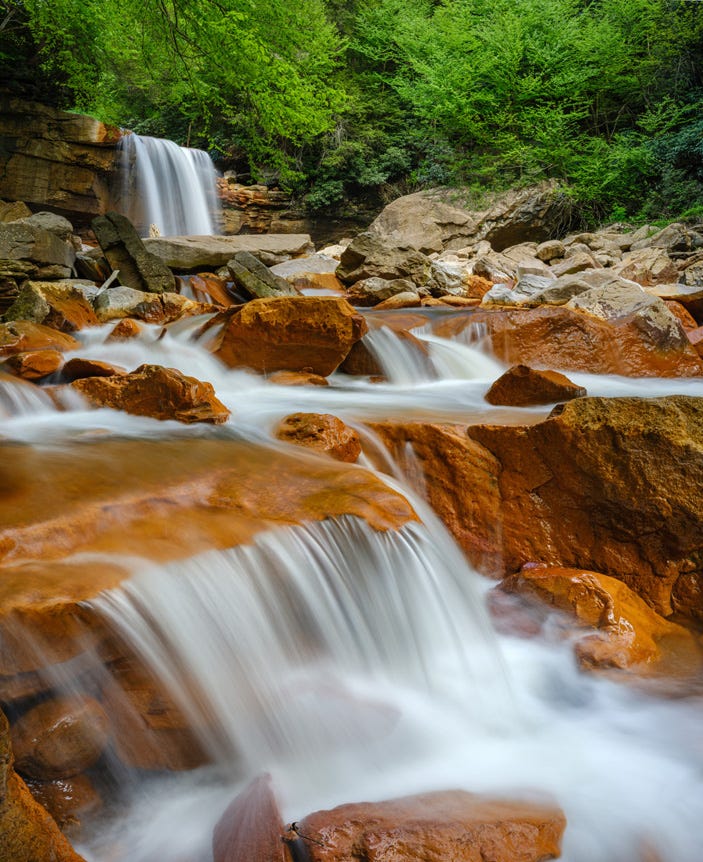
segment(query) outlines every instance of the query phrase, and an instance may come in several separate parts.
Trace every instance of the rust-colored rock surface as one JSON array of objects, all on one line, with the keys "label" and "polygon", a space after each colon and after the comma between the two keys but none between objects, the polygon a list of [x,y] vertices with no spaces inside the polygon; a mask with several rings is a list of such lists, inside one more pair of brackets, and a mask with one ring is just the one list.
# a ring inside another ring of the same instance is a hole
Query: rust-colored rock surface
[{"label": "rust-colored rock surface", "polygon": [[561,809],[550,805],[488,798],[461,791],[446,791],[411,796],[386,802],[350,804],[308,815],[298,826],[311,862],[435,862],[440,859],[461,862],[540,862],[559,857],[561,840],[566,821]]},{"label": "rust-colored rock surface", "polygon": [[679,671],[700,672],[703,662],[700,646],[690,631],[666,620],[622,582],[599,573],[551,566],[526,566],[519,572],[504,579],[496,590],[506,594],[523,596],[538,610],[552,609],[562,612],[577,625],[594,630],[593,634],[581,638],[576,645],[577,655],[581,663],[587,667],[626,668],[643,665],[660,666],[668,670],[675,661]]},{"label": "rust-colored rock surface", "polygon": [[341,297],[295,297],[258,298],[242,306],[229,309],[217,316],[207,325],[215,334],[210,346],[213,353],[230,367],[248,367],[260,373],[268,373],[281,370],[306,371],[326,376],[336,369],[348,354],[353,344],[362,338],[367,329],[364,319]]},{"label": "rust-colored rock surface", "polygon": [[536,370],[524,365],[517,365],[512,367],[494,382],[486,394],[486,401],[494,405],[525,406],[554,403],[587,395],[585,388],[576,385],[564,375],[557,372]]},{"label": "rust-colored rock surface", "polygon": [[64,361],[61,353],[53,349],[46,349],[13,354],[3,363],[3,370],[9,370],[14,374],[26,380],[38,380],[56,372],[60,369]]},{"label": "rust-colored rock surface", "polygon": [[4,316],[5,321],[26,320],[45,325],[64,332],[78,331],[86,327],[98,325],[98,319],[90,303],[82,292],[70,282],[27,281],[23,286],[15,302],[6,312]]},{"label": "rust-colored rock surface", "polygon": [[117,323],[106,338],[106,342],[128,340],[132,338],[138,337],[141,332],[141,326],[137,321],[131,318],[123,318]]},{"label": "rust-colored rock surface", "polygon": [[649,329],[635,315],[608,320],[562,306],[527,309],[482,310],[448,319],[435,326],[435,333],[448,338],[471,326],[485,327],[490,345],[497,358],[509,364],[524,364],[534,367],[642,377],[698,376],[703,374],[703,364],[681,329],[681,338],[672,340],[662,333]]},{"label": "rust-colored rock surface", "polygon": [[71,336],[46,326],[25,321],[15,321],[8,323],[0,324],[0,357],[24,352],[51,349],[59,351],[70,351],[79,347],[79,342]]},{"label": "rust-colored rock surface", "polygon": [[161,420],[176,420],[188,424],[199,422],[222,424],[229,418],[230,412],[216,397],[212,385],[184,375],[177,370],[154,365],[142,365],[130,374],[119,375],[83,377],[73,382],[71,386],[96,407],[108,407],[136,415],[147,416]]},{"label": "rust-colored rock surface", "polygon": [[23,781],[13,770],[13,760],[8,723],[4,714],[0,711],[0,859],[10,862],[86,862],[72,848],[46,810],[36,801]]},{"label": "rust-colored rock surface", "polygon": [[272,791],[270,776],[264,775],[253,780],[230,804],[215,827],[213,838],[213,862],[286,862],[291,858],[282,839],[285,830],[279,809]]},{"label": "rust-colored rock surface", "polygon": [[196,275],[189,276],[184,278],[193,294],[196,300],[202,303],[213,303],[225,307],[233,305],[235,301],[226,289],[226,281],[213,273],[202,272]]},{"label": "rust-colored rock surface", "polygon": [[24,776],[42,780],[71,777],[87,770],[97,761],[106,745],[108,722],[106,714],[97,702],[89,698],[64,698],[45,700],[21,716],[12,727],[12,739],[17,771]]},{"label": "rust-colored rock surface", "polygon": [[101,795],[89,778],[85,775],[77,775],[70,778],[47,781],[28,781],[28,787],[34,799],[48,811],[64,834],[68,834],[73,838],[80,834],[82,818],[89,816],[99,811],[103,803]]},{"label": "rust-colored rock surface", "polygon": [[207,762],[207,756],[195,737],[188,720],[159,683],[142,668],[127,659],[111,664],[111,675],[103,690],[103,704],[110,717],[113,749],[120,761],[126,765],[143,769],[189,770]]},{"label": "rust-colored rock surface", "polygon": [[323,376],[310,373],[279,371],[272,374],[267,378],[269,382],[277,385],[300,386],[314,385],[317,386],[329,386],[328,380]]},{"label": "rust-colored rock surface", "polygon": [[127,373],[125,368],[108,363],[96,360],[79,357],[75,357],[64,364],[62,371],[62,378],[66,381],[70,382],[80,379],[90,377],[109,377],[117,375],[123,375]]},{"label": "rust-colored rock surface", "polygon": [[361,452],[361,441],[358,433],[332,414],[296,413],[285,417],[278,426],[274,435],[281,440],[310,448],[328,455],[337,460],[352,463],[356,462]]}]

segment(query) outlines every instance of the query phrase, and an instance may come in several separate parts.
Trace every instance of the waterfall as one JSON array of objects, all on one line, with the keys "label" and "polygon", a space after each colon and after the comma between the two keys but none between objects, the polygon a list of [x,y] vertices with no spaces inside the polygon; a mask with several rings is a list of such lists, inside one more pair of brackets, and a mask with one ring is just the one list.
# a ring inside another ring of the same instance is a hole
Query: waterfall
[{"label": "waterfall", "polygon": [[204,151],[182,147],[169,140],[140,136],[132,133],[123,136],[118,145],[118,171],[120,186],[114,203],[115,207],[132,221],[143,236],[147,236],[152,224],[165,236],[192,235],[211,235],[218,232],[219,208],[216,189],[216,172],[210,157]]}]

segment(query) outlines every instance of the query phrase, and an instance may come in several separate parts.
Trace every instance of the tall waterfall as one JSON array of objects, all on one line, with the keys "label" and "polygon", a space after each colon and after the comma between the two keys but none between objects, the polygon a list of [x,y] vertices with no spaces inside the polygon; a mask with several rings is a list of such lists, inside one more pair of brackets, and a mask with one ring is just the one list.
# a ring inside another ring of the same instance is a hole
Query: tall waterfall
[{"label": "tall waterfall", "polygon": [[216,192],[216,171],[210,158],[205,151],[181,147],[169,140],[129,134],[123,136],[118,145],[118,168],[120,179],[120,187],[116,194],[115,207],[130,219],[142,235],[147,236],[151,225],[155,225],[161,235],[167,236],[188,235],[211,235],[217,232],[219,205]]}]

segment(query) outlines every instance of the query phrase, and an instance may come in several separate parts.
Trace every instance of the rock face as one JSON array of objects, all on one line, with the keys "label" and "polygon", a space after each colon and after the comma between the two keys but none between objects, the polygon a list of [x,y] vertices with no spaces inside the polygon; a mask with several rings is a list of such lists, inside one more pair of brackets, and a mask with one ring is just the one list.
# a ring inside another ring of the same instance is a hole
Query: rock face
[{"label": "rock face", "polygon": [[573,383],[565,376],[557,372],[535,370],[523,365],[515,365],[493,383],[484,398],[492,405],[525,406],[554,403],[584,396],[587,394],[585,389]]},{"label": "rock face", "polygon": [[162,237],[145,239],[144,244],[148,251],[159,257],[167,266],[176,271],[186,272],[207,269],[216,269],[227,264],[238,252],[246,251],[260,257],[262,253],[276,256],[280,258],[297,257],[308,254],[314,251],[309,234],[275,234],[247,235],[238,236],[190,237]]},{"label": "rock face", "polygon": [[422,286],[428,281],[430,272],[430,260],[412,245],[398,246],[386,238],[370,232],[366,232],[358,235],[342,254],[336,273],[338,278],[344,283],[349,284],[374,277],[389,280],[401,278],[408,278],[418,286]]},{"label": "rock face", "polygon": [[329,455],[337,460],[352,463],[356,462],[361,452],[361,442],[358,433],[332,414],[297,413],[287,416],[278,426],[274,434],[280,440],[308,447]]},{"label": "rock face", "polygon": [[325,377],[336,369],[348,354],[353,344],[362,338],[367,330],[365,320],[342,297],[280,297],[254,300],[243,306],[229,309],[216,316],[208,325],[217,333],[210,346],[213,353],[230,367],[248,367],[262,374],[283,370],[294,371],[308,371]]},{"label": "rock face", "polygon": [[8,723],[4,714],[0,711],[0,859],[15,862],[81,862],[85,862],[71,847],[51,817],[33,797],[25,784],[13,770],[13,760]]},{"label": "rock face", "polygon": [[[665,665],[672,655],[679,666],[677,671],[700,671],[703,656],[692,633],[683,627],[665,620],[622,582],[599,573],[551,566],[526,566],[519,572],[503,580],[496,590],[510,596],[518,595],[526,599],[543,618],[547,609],[559,611],[589,634],[581,637],[576,645],[577,656],[583,666],[626,669],[633,667]],[[682,658],[686,661],[687,667],[682,668]]]},{"label": "rock face", "polygon": [[703,399],[673,396],[659,399],[613,398],[580,398],[557,407],[547,420],[528,426],[450,426],[382,423],[371,426],[401,460],[408,442],[423,469],[429,501],[473,561],[483,571],[498,577],[519,571],[525,563],[538,562],[605,573],[624,582],[663,617],[675,613],[703,622],[703,534],[699,515],[703,490]]},{"label": "rock face", "polygon": [[60,111],[35,103],[30,103],[2,96],[0,104],[0,197],[51,208],[73,220],[84,220],[105,211],[109,198],[109,179],[113,169],[115,145],[121,135],[120,130],[103,124],[90,117]]},{"label": "rock face", "polygon": [[68,276],[75,259],[75,251],[69,243],[41,227],[26,220],[0,224],[0,261],[27,261],[39,268],[50,267],[58,267],[65,271],[60,274]]},{"label": "rock face", "polygon": [[175,292],[175,279],[168,267],[157,256],[146,250],[144,244],[127,218],[116,212],[109,212],[104,216],[94,218],[92,224],[93,230],[107,260],[113,271],[118,270],[120,283],[135,290],[156,293],[171,291]]},{"label": "rock face", "polygon": [[43,702],[22,715],[12,726],[12,741],[17,769],[22,775],[41,780],[73,777],[93,766],[107,745],[108,719],[100,704],[89,698],[60,698]]},{"label": "rock face", "polygon": [[494,250],[499,252],[513,245],[527,241],[540,243],[549,239],[554,239],[563,234],[571,219],[571,204],[567,196],[559,191],[557,182],[549,181],[537,186],[522,190],[509,192],[499,198],[481,218],[478,227],[478,238],[489,241]]},{"label": "rock face", "polygon": [[299,830],[311,862],[403,862],[411,860],[451,860],[457,862],[538,862],[558,858],[565,821],[563,813],[554,806],[490,799],[460,791],[447,791],[412,796],[385,802],[352,804],[311,814],[300,823]]},{"label": "rock face", "polygon": [[175,420],[188,424],[203,422],[211,424],[222,424],[229,418],[230,412],[216,397],[212,385],[184,375],[177,370],[154,365],[142,365],[130,374],[86,377],[74,381],[71,385],[93,405],[99,407],[108,407],[136,415],[147,416],[161,420]]},{"label": "rock face", "polygon": [[90,303],[82,292],[70,282],[44,282],[26,281],[23,286],[15,302],[5,313],[4,321],[23,320],[46,325],[64,332],[74,332],[89,326],[98,325],[98,319]]}]

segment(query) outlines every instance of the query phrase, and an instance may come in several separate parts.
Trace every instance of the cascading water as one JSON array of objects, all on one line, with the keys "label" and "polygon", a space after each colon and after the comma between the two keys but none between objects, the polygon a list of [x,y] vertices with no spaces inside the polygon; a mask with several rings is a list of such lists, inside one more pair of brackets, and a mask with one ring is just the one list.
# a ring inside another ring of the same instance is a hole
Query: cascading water
[{"label": "cascading water", "polygon": [[[239,787],[258,771],[271,770],[285,817],[293,820],[321,807],[454,787],[509,796],[535,790],[552,795],[568,816],[562,858],[568,862],[640,862],[657,854],[668,862],[699,862],[703,796],[703,754],[699,739],[699,699],[663,700],[576,670],[569,646],[499,637],[488,632],[481,596],[491,585],[474,574],[442,525],[410,491],[404,490],[424,522],[383,534],[352,518],[265,531],[248,544],[163,564],[110,555],[134,576],[92,603],[162,680],[200,731],[214,763],[190,774],[125,781],[121,809],[109,812],[80,849],[90,862],[209,862],[212,827]],[[467,365],[448,364],[428,380],[376,384],[334,376],[329,387],[279,387],[255,375],[225,368],[190,337],[200,324],[192,320],[160,337],[158,328],[145,326],[139,339],[107,345],[108,327],[81,332],[78,355],[113,361],[131,369],[144,362],[170,365],[213,383],[219,398],[235,411],[230,427],[238,434],[270,448],[270,428],[281,417],[298,409],[335,413],[355,422],[396,415],[443,421],[452,416],[500,416],[482,398],[495,373],[447,340],[424,339]],[[107,410],[89,411],[77,403],[58,413],[47,401],[16,400],[14,389],[1,418],[4,438],[37,447],[79,435],[114,437],[218,434],[215,430],[185,428]],[[617,395],[703,394],[699,379],[640,380],[571,375],[592,394]]]},{"label": "cascading water", "polygon": [[147,236],[153,224],[163,236],[194,235],[211,235],[217,233],[220,209],[216,189],[216,172],[211,159],[204,151],[182,147],[169,140],[145,137],[131,133],[123,136],[118,145],[118,169],[121,185],[116,196],[115,207],[132,221],[143,236]]}]

